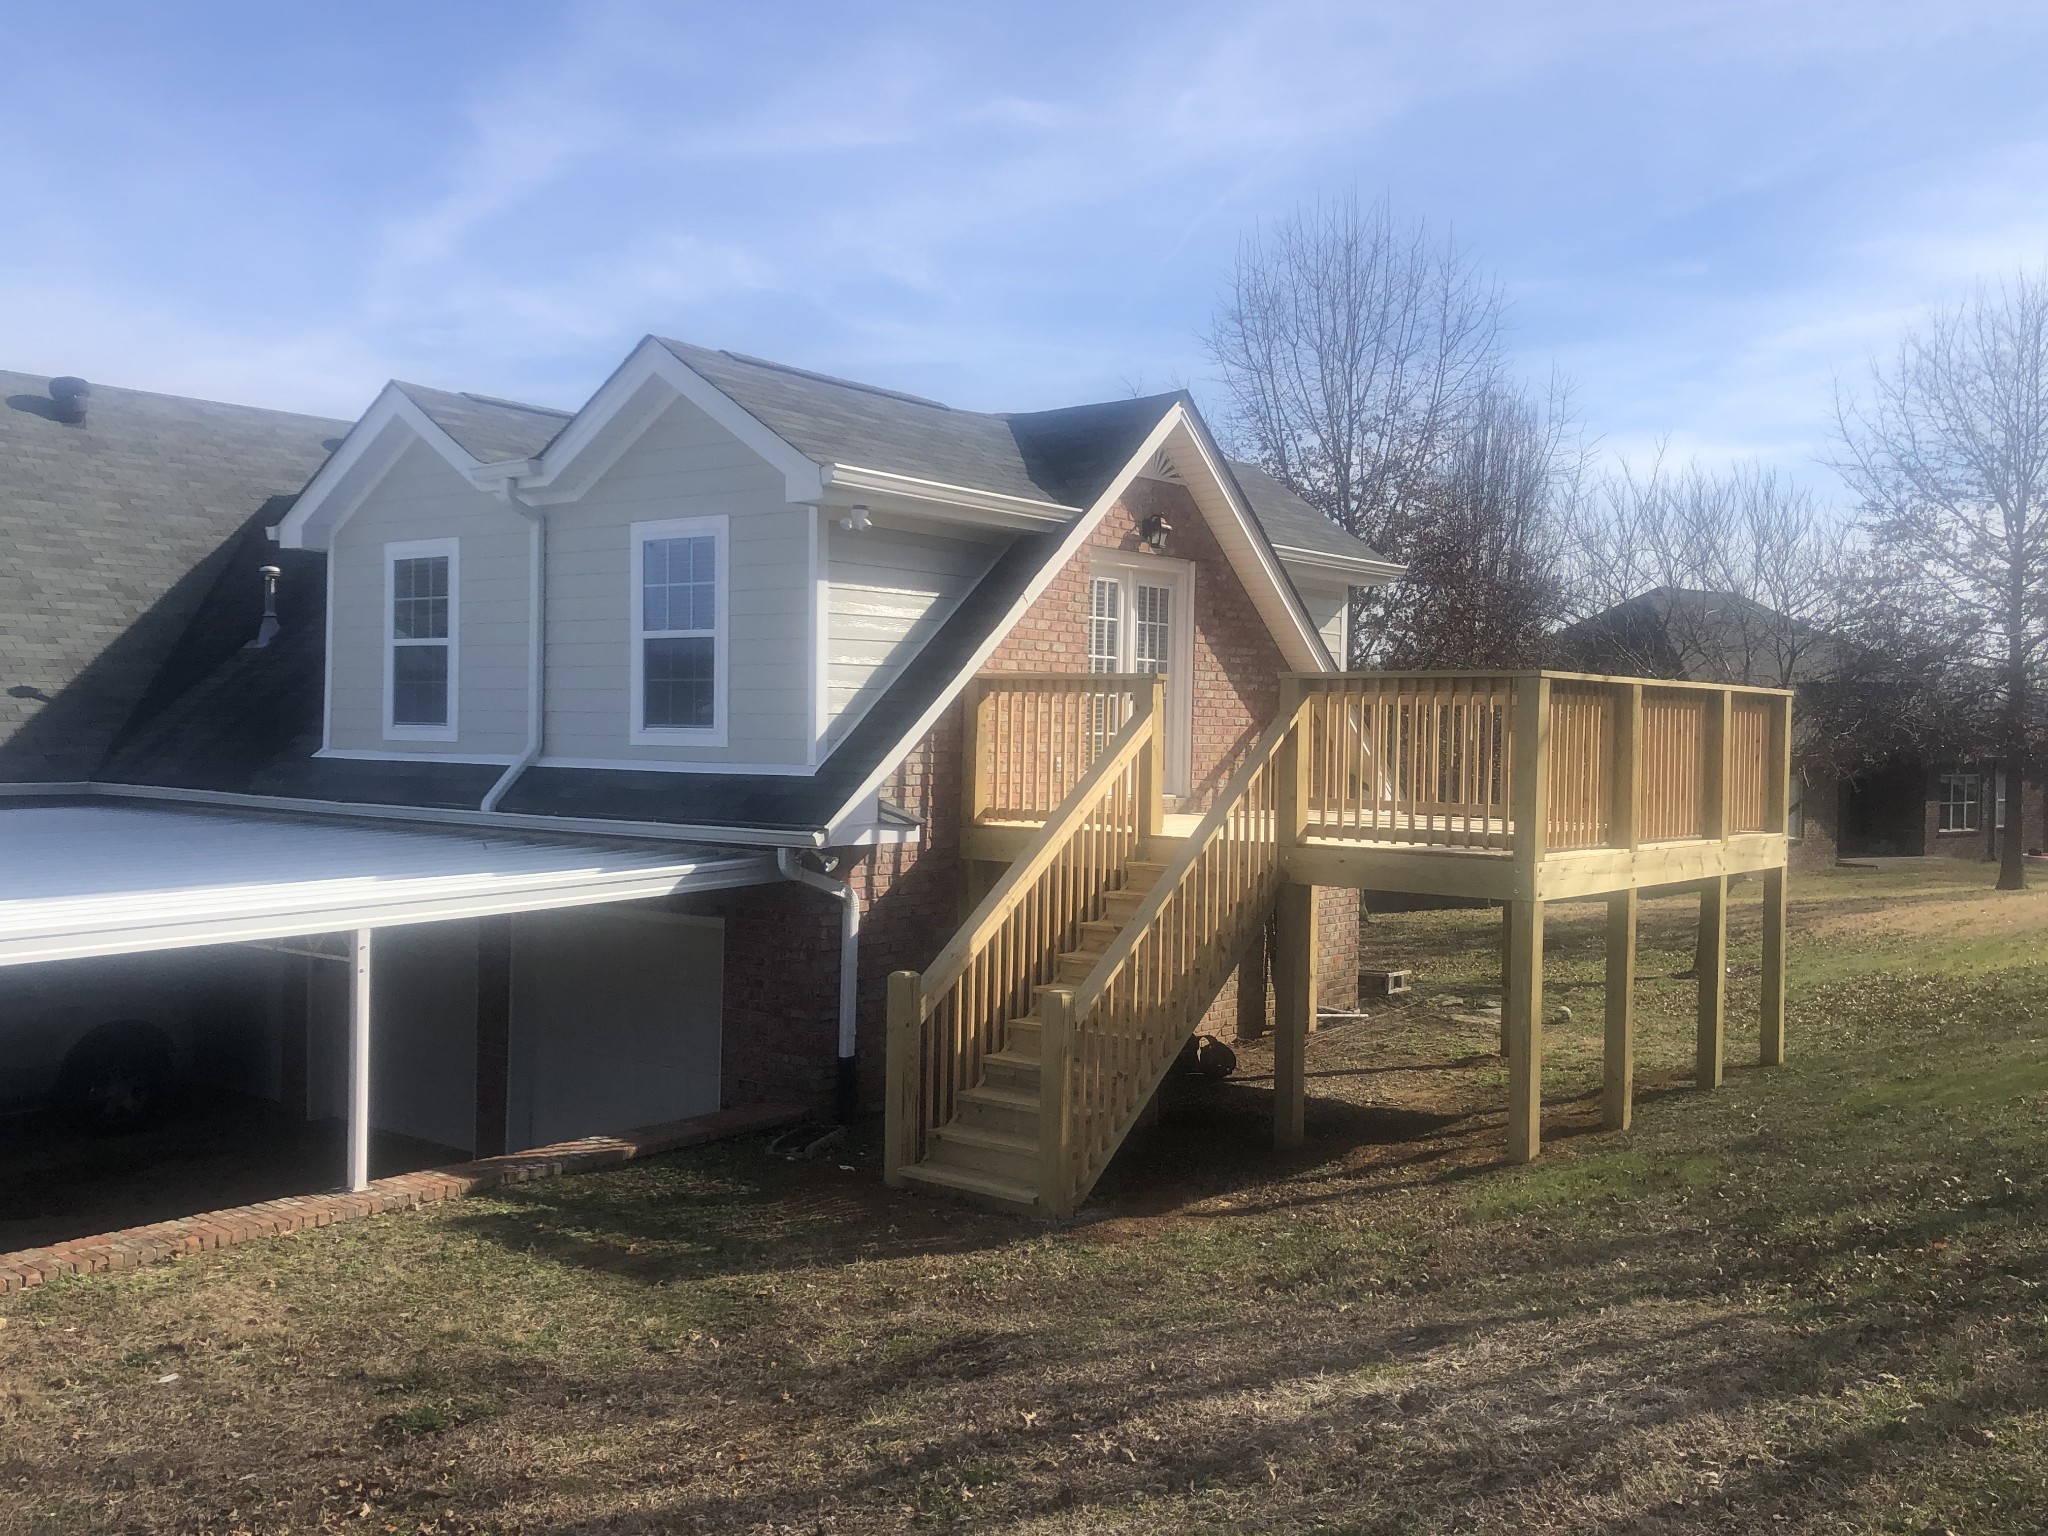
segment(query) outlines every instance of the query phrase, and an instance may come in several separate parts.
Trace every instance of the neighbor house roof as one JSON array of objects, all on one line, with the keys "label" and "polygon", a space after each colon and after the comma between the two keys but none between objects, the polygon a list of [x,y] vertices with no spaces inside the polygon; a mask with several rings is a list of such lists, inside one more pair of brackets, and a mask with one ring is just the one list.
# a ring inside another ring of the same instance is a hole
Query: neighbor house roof
[{"label": "neighbor house roof", "polygon": [[1839,641],[1814,626],[1735,593],[1665,586],[1647,591],[1564,628],[1557,637],[1574,664],[1595,672],[1643,675],[1695,681],[1780,686],[1789,665],[1795,682],[1809,681],[1831,667],[1838,658]]},{"label": "neighbor house roof", "polygon": [[275,522],[350,423],[120,388],[94,387],[81,424],[61,421],[45,376],[0,371],[0,780],[78,781],[93,771],[194,616],[240,530]]}]

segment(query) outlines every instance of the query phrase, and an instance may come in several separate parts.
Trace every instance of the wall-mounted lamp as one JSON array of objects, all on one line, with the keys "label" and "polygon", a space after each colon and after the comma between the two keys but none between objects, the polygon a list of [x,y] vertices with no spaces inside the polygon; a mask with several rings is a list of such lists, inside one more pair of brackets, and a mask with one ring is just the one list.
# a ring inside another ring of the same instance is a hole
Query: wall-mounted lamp
[{"label": "wall-mounted lamp", "polygon": [[1172,531],[1170,523],[1162,514],[1154,513],[1143,519],[1139,529],[1140,540],[1155,553],[1164,552],[1168,537]]},{"label": "wall-mounted lamp", "polygon": [[848,509],[846,515],[837,520],[841,528],[850,531],[866,531],[870,526],[870,509],[864,505],[856,505]]}]

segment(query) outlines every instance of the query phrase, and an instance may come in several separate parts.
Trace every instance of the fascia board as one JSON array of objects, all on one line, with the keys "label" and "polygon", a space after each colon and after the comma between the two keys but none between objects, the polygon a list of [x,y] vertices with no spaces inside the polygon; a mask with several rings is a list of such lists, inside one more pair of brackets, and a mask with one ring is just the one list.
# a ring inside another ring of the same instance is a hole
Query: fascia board
[{"label": "fascia board", "polygon": [[1407,567],[1390,561],[1339,555],[1332,552],[1312,550],[1276,543],[1272,546],[1284,566],[1320,574],[1329,573],[1347,578],[1345,584],[1353,586],[1377,586],[1387,584],[1405,575]]},{"label": "fascia board", "polygon": [[141,917],[0,936],[0,967],[59,959],[146,952],[328,932],[597,905],[776,882],[781,878],[772,861],[757,854],[606,872],[547,873],[524,877],[427,877],[393,882],[393,888],[372,899],[347,899],[333,892],[326,899],[297,903],[281,900],[236,911],[183,910],[173,917]]},{"label": "fascia board", "polygon": [[977,525],[1039,529],[1067,522],[1085,509],[1053,502],[934,481],[866,467],[834,463],[824,466],[823,477],[827,500],[834,505],[849,505],[862,494],[907,500],[961,513],[959,520]]},{"label": "fascia board", "polygon": [[816,502],[823,492],[823,474],[819,467],[651,336],[643,340],[535,462],[538,470],[521,482],[522,496],[538,506],[574,500],[659,414],[659,406],[645,411],[621,444],[600,445],[606,429],[639,398],[650,383],[657,380],[701,410],[784,476],[786,498],[792,502]]},{"label": "fascia board", "polygon": [[1186,430],[1206,473],[1221,492],[1251,550],[1270,596],[1278,600],[1293,635],[1267,621],[1286,652],[1290,637],[1295,643],[1293,660],[1305,670],[1332,672],[1339,670],[1302,603],[1278,555],[1252,511],[1199,415],[1183,402],[1175,405],[1170,416]]},{"label": "fascia board", "polygon": [[360,506],[399,455],[391,450],[390,431],[395,428],[407,430],[434,449],[458,473],[468,478],[479,462],[425,414],[395,383],[389,383],[316,473],[276,529],[280,548],[326,550],[334,534]]}]

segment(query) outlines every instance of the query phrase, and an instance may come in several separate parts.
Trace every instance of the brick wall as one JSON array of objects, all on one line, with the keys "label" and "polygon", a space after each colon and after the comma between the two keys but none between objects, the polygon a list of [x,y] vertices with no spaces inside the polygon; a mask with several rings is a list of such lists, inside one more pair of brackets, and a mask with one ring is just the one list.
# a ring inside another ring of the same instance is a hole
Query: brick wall
[{"label": "brick wall", "polygon": [[[993,653],[987,671],[1086,671],[1090,551],[1138,552],[1138,526],[1155,510],[1173,525],[1168,555],[1195,565],[1190,811],[1205,810],[1272,716],[1287,663],[1184,486],[1141,480],[1101,521],[1086,547],[1062,568]],[[727,1105],[793,1100],[822,1107],[830,1102],[835,1072],[838,910],[822,893],[789,885],[738,891],[707,901],[702,908],[726,919],[724,1095]],[[859,1040],[863,1105],[873,1109],[881,1098],[888,972],[926,967],[965,917],[959,817],[962,795],[962,710],[949,708],[881,790],[884,797],[924,823],[922,843],[840,851],[863,903]],[[1320,898],[1323,1006],[1349,1007],[1356,1001],[1357,893],[1325,890]],[[1214,1034],[1235,1033],[1234,978],[1202,1026]]]}]

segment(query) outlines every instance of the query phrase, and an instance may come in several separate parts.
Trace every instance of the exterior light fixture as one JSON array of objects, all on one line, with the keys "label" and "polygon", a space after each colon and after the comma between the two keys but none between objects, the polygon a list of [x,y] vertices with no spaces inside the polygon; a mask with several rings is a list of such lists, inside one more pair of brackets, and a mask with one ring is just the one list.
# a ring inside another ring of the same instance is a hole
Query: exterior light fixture
[{"label": "exterior light fixture", "polygon": [[837,520],[840,527],[846,530],[857,532],[865,531],[871,526],[870,509],[864,505],[856,505],[849,508],[845,516]]},{"label": "exterior light fixture", "polygon": [[1152,552],[1159,553],[1164,551],[1168,537],[1171,532],[1171,525],[1162,514],[1154,513],[1143,519],[1139,529],[1140,539]]}]

